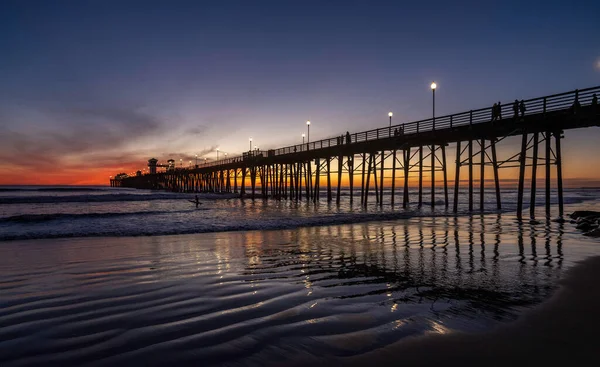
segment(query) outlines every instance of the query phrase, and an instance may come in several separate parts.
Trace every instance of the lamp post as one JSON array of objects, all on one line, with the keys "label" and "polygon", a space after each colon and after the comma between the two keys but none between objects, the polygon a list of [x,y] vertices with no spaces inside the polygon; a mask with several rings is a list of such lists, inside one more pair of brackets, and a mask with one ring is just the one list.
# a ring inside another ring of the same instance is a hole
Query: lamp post
[{"label": "lamp post", "polygon": [[208,164],[207,163],[207,159],[205,156],[204,161],[204,165]]},{"label": "lamp post", "polygon": [[219,150],[217,147],[216,151],[217,157],[217,161],[219,158]]},{"label": "lamp post", "polygon": [[[432,144],[431,147],[431,207],[433,208],[435,205],[435,145]],[[433,96],[433,110],[432,123],[433,131],[435,131],[435,91],[437,86],[435,82],[431,82],[431,88]]]},{"label": "lamp post", "polygon": [[251,136],[249,139],[250,147],[250,151],[252,151],[252,140],[253,140]]},{"label": "lamp post", "polygon": [[182,167],[182,160],[180,157],[180,167]]},{"label": "lamp post", "polygon": [[389,127],[391,127],[392,123],[393,112],[389,112],[388,114],[389,118]]},{"label": "lamp post", "polygon": [[310,143],[310,124],[311,124],[310,120],[308,120],[306,121],[307,127],[307,143]]},{"label": "lamp post", "polygon": [[190,159],[189,163],[189,167],[193,166],[192,165],[192,161]]},{"label": "lamp post", "polygon": [[432,124],[433,126],[433,130],[435,130],[435,91],[437,87],[436,83],[432,81],[431,88],[433,96],[433,120]]},{"label": "lamp post", "polygon": [[197,162],[198,156],[196,153],[195,158],[195,164],[197,167]]},{"label": "lamp post", "polygon": [[302,133],[302,137],[303,145],[305,142],[305,135],[306,134]]}]

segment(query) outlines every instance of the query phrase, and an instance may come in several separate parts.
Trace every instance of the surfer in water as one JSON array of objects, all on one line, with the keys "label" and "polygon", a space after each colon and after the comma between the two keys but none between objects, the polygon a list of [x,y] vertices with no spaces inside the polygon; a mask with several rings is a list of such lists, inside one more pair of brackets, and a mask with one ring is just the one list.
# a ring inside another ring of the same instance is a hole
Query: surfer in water
[{"label": "surfer in water", "polygon": [[195,199],[194,202],[196,206],[197,209],[200,203],[199,200],[198,195],[195,195]]}]

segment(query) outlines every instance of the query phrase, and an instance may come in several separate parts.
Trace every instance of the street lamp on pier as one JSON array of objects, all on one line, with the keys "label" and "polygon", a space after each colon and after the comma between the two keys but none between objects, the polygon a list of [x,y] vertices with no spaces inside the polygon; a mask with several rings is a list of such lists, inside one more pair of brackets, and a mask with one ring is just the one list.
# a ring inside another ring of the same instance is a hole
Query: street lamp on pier
[{"label": "street lamp on pier", "polygon": [[302,137],[303,145],[305,142],[305,135],[306,134],[302,133]]},{"label": "street lamp on pier", "polygon": [[435,130],[435,91],[437,87],[437,84],[434,82],[432,82],[431,86],[433,97],[433,119],[432,123],[433,127],[433,130]]},{"label": "street lamp on pier", "polygon": [[217,161],[219,158],[219,150],[217,147],[216,151],[217,157]]},{"label": "street lamp on pier", "polygon": [[388,114],[389,118],[389,127],[391,127],[392,123],[393,112],[389,112]]},{"label": "street lamp on pier", "polygon": [[250,151],[252,151],[252,142],[253,140],[251,136],[249,139],[250,147]]},{"label": "street lamp on pier", "polygon": [[310,120],[308,120],[306,121],[307,129],[307,143],[310,143],[310,124],[311,124]]},{"label": "street lamp on pier", "polygon": [[196,153],[195,158],[195,164],[197,167],[197,162],[198,156]]}]

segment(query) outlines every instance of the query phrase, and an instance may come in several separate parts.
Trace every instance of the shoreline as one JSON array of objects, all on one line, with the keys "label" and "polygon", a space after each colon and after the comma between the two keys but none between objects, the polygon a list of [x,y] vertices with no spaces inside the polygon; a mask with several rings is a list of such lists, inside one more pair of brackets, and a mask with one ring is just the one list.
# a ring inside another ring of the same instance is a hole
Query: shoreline
[{"label": "shoreline", "polygon": [[380,349],[356,356],[306,360],[296,365],[314,364],[323,366],[330,365],[359,366],[369,365],[384,366],[395,366],[399,364],[411,366],[420,366],[461,365],[505,366],[511,363],[523,363],[527,362],[549,366],[562,365],[592,366],[600,364],[600,355],[597,351],[597,331],[600,327],[600,288],[596,282],[600,277],[600,255],[582,260],[566,272],[566,276],[558,282],[560,287],[549,299],[527,311],[515,321],[486,332],[478,333],[453,332],[448,334],[438,334],[430,333],[402,340]]}]

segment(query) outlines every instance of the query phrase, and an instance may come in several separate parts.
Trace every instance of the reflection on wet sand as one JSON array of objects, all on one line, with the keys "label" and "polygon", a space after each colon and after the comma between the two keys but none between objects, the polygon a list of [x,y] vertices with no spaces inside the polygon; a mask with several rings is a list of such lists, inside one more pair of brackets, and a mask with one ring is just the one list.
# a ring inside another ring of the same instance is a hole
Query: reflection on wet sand
[{"label": "reflection on wet sand", "polygon": [[406,220],[303,228],[293,230],[241,232],[143,238],[97,239],[79,239],[48,242],[8,243],[0,249],[0,341],[0,362],[79,364],[97,360],[102,364],[145,363],[191,363],[201,360],[204,365],[225,363],[260,364],[267,360],[285,360],[308,349],[316,355],[343,356],[361,354],[423,332],[446,333],[455,330],[471,331],[484,330],[503,321],[513,320],[523,308],[541,302],[555,289],[565,264],[571,264],[593,252],[559,223],[526,224],[498,214],[466,217],[411,218]]}]

